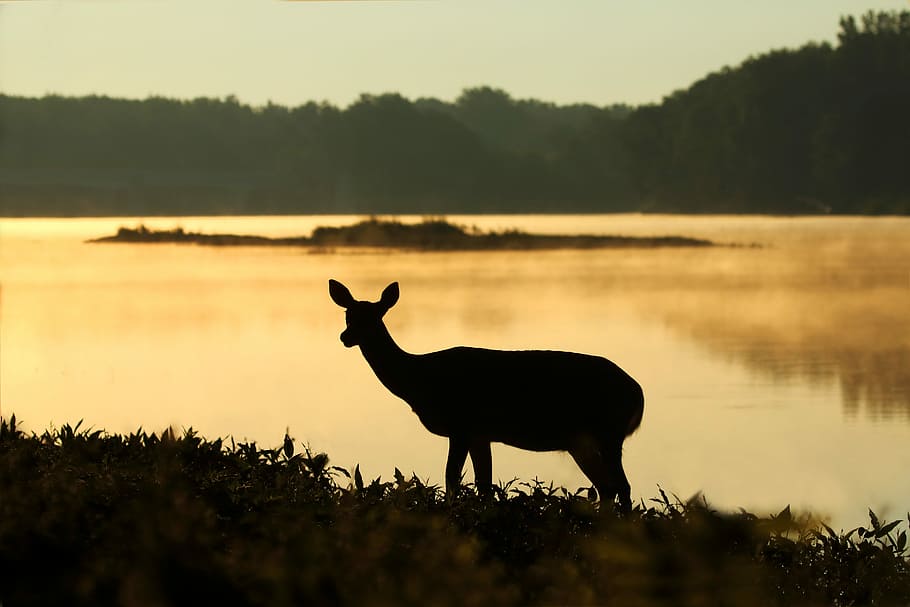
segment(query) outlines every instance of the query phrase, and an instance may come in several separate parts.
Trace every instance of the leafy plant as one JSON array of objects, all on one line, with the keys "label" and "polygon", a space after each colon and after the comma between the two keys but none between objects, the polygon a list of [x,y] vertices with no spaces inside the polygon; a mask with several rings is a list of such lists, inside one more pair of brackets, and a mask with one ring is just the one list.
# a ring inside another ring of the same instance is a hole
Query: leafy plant
[{"label": "leafy plant", "polygon": [[870,511],[870,524],[842,533],[786,508],[774,516],[717,512],[701,494],[685,500],[658,488],[658,497],[640,503],[624,519],[596,501],[586,487],[573,492],[541,481],[503,483],[482,494],[469,485],[450,498],[439,487],[396,469],[390,479],[364,479],[358,466],[351,471],[332,465],[329,458],[286,435],[276,449],[221,439],[208,441],[192,430],[114,435],[76,425],[26,435],[13,417],[0,421],[0,600],[4,604],[172,604],[221,602],[234,605],[356,604],[513,605],[556,604],[655,605],[719,604],[906,605],[910,599],[910,568],[905,521],[883,521]]}]

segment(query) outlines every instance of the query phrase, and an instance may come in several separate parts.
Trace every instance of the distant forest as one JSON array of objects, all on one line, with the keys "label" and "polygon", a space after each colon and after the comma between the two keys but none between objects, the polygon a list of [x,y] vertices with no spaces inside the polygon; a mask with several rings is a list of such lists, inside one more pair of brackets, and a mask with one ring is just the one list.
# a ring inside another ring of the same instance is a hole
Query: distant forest
[{"label": "distant forest", "polygon": [[184,101],[154,97],[138,101],[97,96],[25,98],[0,95],[0,216],[348,213],[490,213],[563,212],[910,213],[910,10],[841,18],[837,45],[810,43],[798,49],[773,51],[712,74],[656,104],[636,107],[553,104],[513,98],[504,91],[486,87],[466,89],[453,103],[432,99],[409,100],[397,94],[365,95],[345,109],[318,102],[291,108],[275,105],[250,107],[233,98]]}]

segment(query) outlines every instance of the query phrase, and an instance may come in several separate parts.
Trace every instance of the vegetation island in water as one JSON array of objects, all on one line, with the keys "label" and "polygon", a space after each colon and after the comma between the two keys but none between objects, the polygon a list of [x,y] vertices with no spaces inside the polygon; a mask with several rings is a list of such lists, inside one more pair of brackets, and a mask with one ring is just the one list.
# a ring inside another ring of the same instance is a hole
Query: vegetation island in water
[{"label": "vegetation island in water", "polygon": [[503,231],[483,231],[450,223],[443,219],[426,219],[419,223],[405,223],[395,220],[370,218],[348,226],[334,227],[317,227],[309,237],[303,236],[273,238],[254,235],[190,233],[179,227],[169,230],[151,230],[142,225],[134,229],[121,227],[116,235],[90,240],[95,243],[173,243],[215,246],[290,246],[323,248],[346,247],[391,248],[426,251],[589,249],[625,247],[702,247],[715,245],[711,241],[680,236],[634,237],[636,236],[534,234],[512,229]]}]

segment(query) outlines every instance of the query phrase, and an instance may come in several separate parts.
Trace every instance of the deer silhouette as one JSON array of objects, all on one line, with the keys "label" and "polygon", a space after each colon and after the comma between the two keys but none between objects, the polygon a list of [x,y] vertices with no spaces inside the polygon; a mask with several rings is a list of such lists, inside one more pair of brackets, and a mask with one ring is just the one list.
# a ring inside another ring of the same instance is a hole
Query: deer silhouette
[{"label": "deer silhouette", "polygon": [[378,302],[357,301],[342,283],[329,280],[330,299],[346,310],[346,327],[339,337],[346,347],[357,346],[381,383],[391,392],[406,402],[430,432],[450,439],[445,474],[447,495],[457,492],[466,458],[470,454],[478,490],[488,490],[492,482],[491,442],[498,442],[531,451],[568,451],[584,474],[592,481],[603,503],[618,500],[621,513],[631,510],[630,487],[621,463],[623,440],[637,429],[642,419],[644,403],[641,386],[614,363],[603,357],[560,351],[505,351],[461,346],[424,354],[407,353],[395,343],[382,319],[399,298],[398,282],[386,286]]}]

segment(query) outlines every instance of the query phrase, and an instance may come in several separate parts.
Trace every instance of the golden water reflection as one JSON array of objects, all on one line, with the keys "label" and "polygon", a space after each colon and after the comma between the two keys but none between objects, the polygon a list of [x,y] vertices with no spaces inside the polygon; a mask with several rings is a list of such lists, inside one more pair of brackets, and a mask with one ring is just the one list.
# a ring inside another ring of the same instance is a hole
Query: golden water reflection
[{"label": "golden water reflection", "polygon": [[[854,291],[815,288],[796,291],[784,289],[743,289],[735,293],[712,291],[675,293],[672,307],[651,298],[647,304],[649,312],[718,355],[740,361],[756,372],[818,384],[834,381],[840,386],[843,410],[849,416],[864,414],[877,419],[895,416],[910,420],[910,315],[908,288],[882,287]],[[707,301],[726,301],[724,305],[712,308]]]},{"label": "golden water reflection", "polygon": [[[400,277],[401,271],[411,267],[409,289],[429,290],[443,301],[462,300],[456,311],[460,326],[493,338],[516,319],[514,307],[524,306],[521,285],[535,283],[545,291],[561,284],[597,305],[621,308],[668,327],[722,358],[738,361],[757,373],[821,384],[837,382],[845,414],[910,418],[910,222],[903,218],[790,218],[602,216],[456,217],[455,221],[496,229],[518,226],[535,232],[612,233],[639,235],[681,234],[724,242],[759,243],[763,248],[573,252],[542,254],[366,255],[352,262],[375,274],[376,284]],[[83,238],[109,233],[128,220],[117,219],[83,220],[4,220],[0,230],[0,266],[7,301],[2,318],[7,334],[31,333],[52,341],[54,336],[83,331],[122,333],[160,321],[171,331],[238,326],[264,320],[255,313],[264,296],[270,304],[265,311],[272,321],[297,318],[302,310],[287,296],[289,288],[323,280],[330,272],[322,267],[352,266],[350,257],[340,264],[334,255],[314,262],[299,250],[108,247],[83,245]],[[155,227],[185,226],[189,229],[286,235],[306,233],[318,224],[356,221],[356,217],[310,218],[159,218],[146,222]],[[500,306],[483,292],[501,294],[514,287],[515,306]],[[565,334],[580,328],[565,326]]]},{"label": "golden water reflection", "polygon": [[[402,346],[418,353],[458,344],[503,348],[553,348],[602,354],[615,360],[645,385],[647,405],[642,429],[626,443],[627,468],[636,495],[651,496],[657,483],[685,495],[700,489],[721,505],[773,509],[789,503],[822,509],[846,524],[860,523],[866,507],[907,509],[910,489],[895,483],[893,471],[910,468],[910,453],[894,446],[910,442],[910,220],[900,218],[777,218],[633,216],[451,218],[486,228],[517,227],[535,231],[648,235],[679,234],[724,242],[761,243],[762,248],[739,248],[469,253],[392,253],[312,255],[301,249],[86,245],[84,239],[111,233],[126,220],[1,220],[0,225],[0,411],[17,414],[31,430],[85,419],[87,425],[118,432],[192,425],[205,435],[276,442],[288,426],[294,435],[331,454],[338,466],[360,465],[366,476],[388,475],[397,465],[439,482],[446,442],[427,433],[405,405],[384,391],[357,351],[344,349],[338,340],[344,317],[325,292],[328,277],[344,281],[358,297],[375,298],[389,281],[401,282],[402,300],[388,315],[389,328]],[[154,227],[283,235],[305,234],[316,225],[360,218],[162,218],[145,222]],[[495,451],[494,474],[504,480],[537,476],[572,488],[586,483],[567,456],[529,454],[502,447]]]}]

